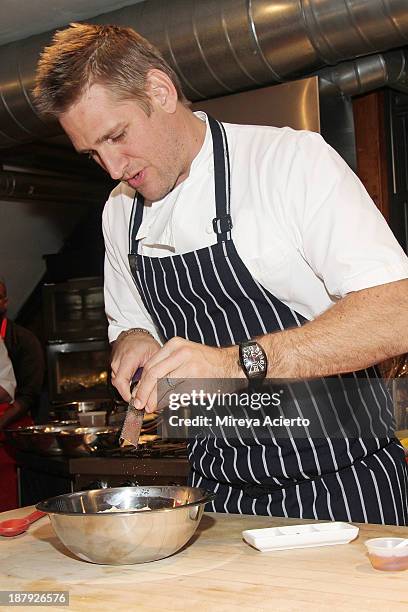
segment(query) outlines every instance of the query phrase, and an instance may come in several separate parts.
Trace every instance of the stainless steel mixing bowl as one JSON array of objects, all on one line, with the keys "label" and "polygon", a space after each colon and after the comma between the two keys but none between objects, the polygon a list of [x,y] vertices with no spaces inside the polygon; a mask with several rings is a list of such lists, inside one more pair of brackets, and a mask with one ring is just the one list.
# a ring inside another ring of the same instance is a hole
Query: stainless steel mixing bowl
[{"label": "stainless steel mixing bowl", "polygon": [[71,428],[63,427],[56,435],[57,439],[64,455],[75,457],[90,455],[102,450],[108,450],[119,446],[120,428],[111,426],[102,426],[98,427],[75,427]]},{"label": "stainless steel mixing bowl", "polygon": [[[61,495],[37,504],[36,508],[49,514],[51,522],[57,536],[67,548],[81,559],[95,563],[113,565],[121,565],[148,562],[164,558],[176,552],[190,540],[197,528],[203,513],[205,504],[213,499],[215,495],[203,489],[184,486],[141,486],[104,489]],[[113,507],[119,508],[120,512],[103,512]],[[151,510],[136,511],[147,505]]]},{"label": "stainless steel mixing bowl", "polygon": [[63,428],[67,432],[75,430],[75,426],[71,426],[53,423],[36,425],[11,429],[7,430],[6,435],[8,440],[20,450],[39,453],[45,455],[61,455],[63,452],[58,440],[58,435]]}]

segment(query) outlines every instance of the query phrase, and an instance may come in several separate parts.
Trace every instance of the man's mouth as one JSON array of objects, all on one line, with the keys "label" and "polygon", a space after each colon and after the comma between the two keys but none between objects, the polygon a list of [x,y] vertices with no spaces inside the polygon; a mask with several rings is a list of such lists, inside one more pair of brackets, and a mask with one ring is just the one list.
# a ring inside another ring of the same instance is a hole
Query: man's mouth
[{"label": "man's mouth", "polygon": [[145,170],[144,168],[132,177],[126,180],[126,181],[132,188],[137,189],[142,184],[145,177]]}]

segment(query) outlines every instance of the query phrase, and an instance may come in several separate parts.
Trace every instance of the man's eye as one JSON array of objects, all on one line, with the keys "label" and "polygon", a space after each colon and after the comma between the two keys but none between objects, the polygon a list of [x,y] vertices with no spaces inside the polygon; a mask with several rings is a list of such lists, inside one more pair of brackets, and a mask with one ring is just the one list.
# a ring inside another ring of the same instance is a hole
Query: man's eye
[{"label": "man's eye", "polygon": [[121,133],[115,136],[112,136],[109,140],[112,142],[119,142],[123,140],[125,136],[126,132],[121,132]]}]

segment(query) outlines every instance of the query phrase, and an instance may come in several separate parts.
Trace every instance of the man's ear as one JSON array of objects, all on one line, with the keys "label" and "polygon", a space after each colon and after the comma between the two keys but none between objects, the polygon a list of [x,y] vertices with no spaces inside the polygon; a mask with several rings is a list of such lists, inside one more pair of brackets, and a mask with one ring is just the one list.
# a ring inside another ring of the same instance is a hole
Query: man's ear
[{"label": "man's ear", "polygon": [[146,82],[146,91],[153,105],[168,113],[174,113],[177,106],[178,97],[176,89],[170,78],[163,72],[157,69],[152,69],[147,73]]}]

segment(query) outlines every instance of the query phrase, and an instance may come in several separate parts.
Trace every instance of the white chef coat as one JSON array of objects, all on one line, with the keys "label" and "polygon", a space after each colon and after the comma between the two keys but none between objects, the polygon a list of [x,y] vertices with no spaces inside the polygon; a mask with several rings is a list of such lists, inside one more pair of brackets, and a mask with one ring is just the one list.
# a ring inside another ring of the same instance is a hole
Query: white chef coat
[{"label": "white chef coat", "polygon": [[15,392],[16,385],[16,381],[12,364],[10,359],[8,353],[7,349],[2,338],[0,338],[0,385],[9,395],[11,399],[10,401],[13,401]]},{"label": "white chef coat", "polygon": [[[239,255],[255,279],[280,300],[308,319],[312,320],[349,292],[408,278],[408,259],[361,183],[341,157],[317,133],[286,128],[224,124],[228,140],[231,170],[231,214],[233,222],[232,237]],[[205,141],[191,165],[189,176],[162,200],[146,204],[142,223],[137,234],[140,255],[159,257],[192,251],[216,243],[211,221],[215,216],[214,174],[211,133],[207,122]],[[129,222],[135,191],[121,182],[112,192],[103,212],[103,229],[106,249],[105,266],[105,305],[109,323],[109,338],[111,342],[125,329],[140,327],[148,329],[158,338],[153,323],[141,300],[131,275],[128,262],[129,244]],[[205,121],[205,112],[194,113]]]}]

